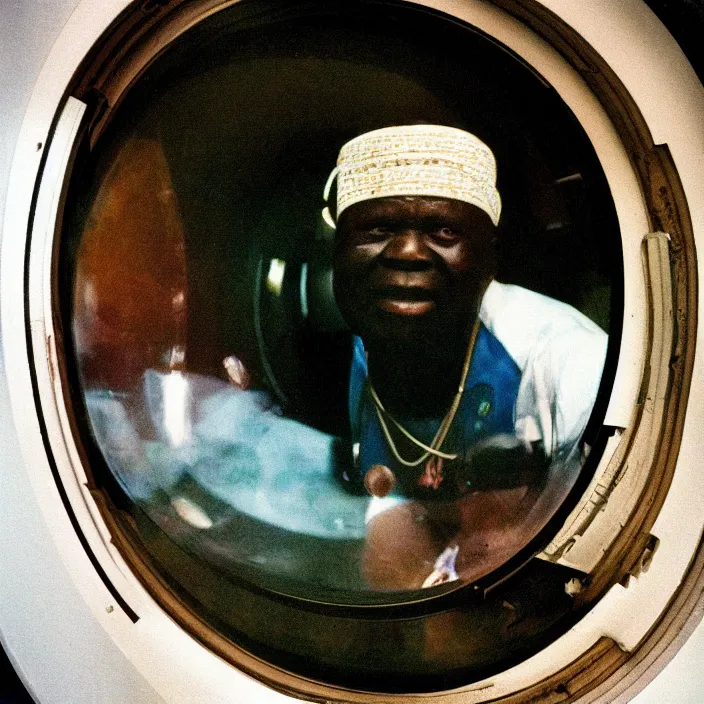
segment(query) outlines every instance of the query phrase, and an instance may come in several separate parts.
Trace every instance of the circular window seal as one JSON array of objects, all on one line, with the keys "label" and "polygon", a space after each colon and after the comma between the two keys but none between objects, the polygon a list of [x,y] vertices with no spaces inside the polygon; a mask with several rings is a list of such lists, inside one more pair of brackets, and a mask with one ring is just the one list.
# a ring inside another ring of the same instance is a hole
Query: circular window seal
[{"label": "circular window seal", "polygon": [[[522,604],[528,604],[529,608],[535,606],[535,610],[541,610],[537,605],[541,600],[547,604],[549,602],[546,610],[554,608],[557,609],[564,606],[566,610],[570,606],[565,606],[564,602],[572,603],[572,599],[564,593],[564,584],[568,578],[566,578],[558,584],[556,588],[558,593],[556,599],[552,600],[544,595],[548,594],[546,589],[541,589],[536,599],[529,598],[525,598],[523,593],[517,598],[509,596],[511,592],[508,584],[502,589],[498,589],[492,590],[490,602],[495,605],[502,605],[502,600],[501,595],[496,595],[500,590],[507,600],[513,602],[516,609],[512,611],[507,607],[497,609],[500,613],[500,620],[497,619],[498,623],[502,624],[507,620],[513,621],[516,620],[514,614],[522,613]],[[225,620],[225,626],[235,621],[238,617],[228,615],[222,620],[217,617],[221,614],[225,612],[225,609],[220,610],[216,604],[210,613],[202,608],[202,604],[200,599],[196,599],[196,604],[190,609],[197,614],[199,613],[204,620],[212,624],[221,624],[218,626],[222,629],[222,621]],[[133,531],[130,530],[129,520],[126,526],[121,520],[120,514],[114,510],[110,511],[122,528],[112,532],[115,534],[122,534],[129,540],[131,536],[135,538],[133,544],[136,551],[139,552],[140,546],[139,535],[133,536]],[[172,561],[167,567],[163,561],[161,564],[162,569],[161,574],[166,576],[174,580],[176,584],[183,583],[180,578],[182,570],[174,566]],[[421,612],[421,617],[426,616],[430,616],[429,620],[433,620],[433,615],[444,609],[449,607],[447,600],[444,603],[440,603],[440,599],[434,599],[434,603],[425,611]],[[530,567],[551,573],[559,578],[561,568],[558,569],[553,566],[543,562],[534,561]],[[464,684],[471,679],[475,679],[479,677],[475,673],[467,674],[467,668],[465,664],[461,665],[462,673],[458,672],[455,681],[459,685]],[[417,685],[409,683],[410,677],[400,676],[397,678],[400,684],[395,686],[399,687],[401,686],[407,687],[405,691],[414,691]],[[535,583],[530,577],[531,572],[523,569],[513,581],[517,579],[528,584]],[[101,459],[99,456],[91,457],[92,461],[87,464],[93,471],[90,473],[97,477],[99,468],[99,463]],[[509,659],[513,649],[508,646],[502,649],[496,649],[496,652],[500,653],[502,658],[506,663],[514,661]],[[454,686],[454,681],[451,685],[449,675],[443,675],[443,679],[435,689],[446,689]],[[385,609],[386,613],[378,615],[378,618],[383,618],[389,621],[397,615],[400,621],[401,615],[397,611],[392,614],[390,609]],[[368,689],[379,689],[380,687],[389,686],[387,677],[387,681],[378,681],[373,684],[369,681],[368,685]],[[504,54],[504,58],[511,61],[516,61],[513,57],[508,54],[504,48],[496,52],[496,47],[488,47],[499,54]],[[76,228],[65,224],[63,229],[64,233],[76,232],[80,232],[80,227]],[[142,84],[153,85],[153,81],[149,80],[151,73],[147,73],[144,77],[139,79]],[[192,581],[186,588],[186,592],[197,593],[192,590],[199,590],[199,584],[194,585]],[[557,519],[548,533],[547,531],[547,539],[552,534],[561,523]],[[420,12],[414,10],[414,14],[422,18],[421,21],[426,21],[428,17],[427,13],[422,11]],[[476,608],[480,612],[479,616],[486,615],[490,610],[486,605],[482,605],[483,608]],[[78,413],[80,418],[80,412],[81,404],[79,397],[74,406],[74,412]],[[198,37],[205,35],[207,41],[207,28],[201,27],[196,35]],[[465,30],[464,24],[453,22],[451,23],[461,28],[460,30],[463,34],[458,38],[463,39]],[[540,90],[550,91],[555,96],[554,89],[547,86],[536,86]],[[600,453],[593,449],[589,459],[591,461],[596,459]],[[466,603],[464,599],[472,594],[466,592],[461,595],[456,595],[462,597],[462,607]],[[80,163],[78,163],[75,169],[77,177],[83,170]],[[63,351],[67,359],[71,359],[70,350],[67,346]],[[408,609],[404,609],[403,618],[408,622],[410,615]],[[343,656],[337,658],[338,661],[347,662],[353,661],[353,657],[348,659]],[[223,598],[217,603],[226,603],[231,600],[237,603],[238,599],[232,599]],[[500,635],[505,631],[498,625],[493,631]],[[80,385],[74,377],[74,385],[69,381],[68,387],[74,386],[78,389]],[[472,641],[469,638],[456,638],[457,641],[467,643]],[[236,636],[228,634],[233,641],[239,643],[243,643]],[[519,638],[511,636],[511,647],[516,642],[520,642]],[[297,667],[298,674],[306,674],[306,670],[302,667]],[[331,617],[328,623],[333,633],[337,630],[330,624],[335,620]],[[614,240],[617,240],[617,234],[618,228],[614,226],[613,231]],[[265,586],[269,589],[274,589],[270,579]],[[391,651],[398,650],[395,646],[391,645],[385,650]],[[408,648],[408,652],[412,653],[416,651],[418,646]],[[542,538],[541,543],[536,547],[540,548],[545,544],[546,538]],[[503,566],[508,570],[513,571],[514,567],[508,564]],[[621,201],[630,203],[630,199],[626,199],[622,194]],[[469,29],[467,34],[478,34],[473,29]],[[238,578],[243,576],[239,571],[236,578],[231,581],[236,582]],[[479,649],[468,645],[467,649],[471,651]],[[462,661],[468,664],[470,661],[470,655]],[[300,612],[308,605],[298,605]],[[195,41],[190,43],[198,47],[201,42]],[[354,686],[354,681],[347,680],[348,685]],[[154,578],[147,572],[145,579]],[[608,196],[604,203],[608,208],[609,202]],[[60,267],[62,273],[66,267],[63,263]],[[306,622],[310,623],[313,621],[312,617],[308,617]],[[525,641],[519,646],[525,651]],[[274,657],[273,656],[266,658],[275,663]],[[142,548],[147,547],[147,552],[149,552],[148,547],[144,545],[144,540],[142,540]],[[119,127],[118,122],[118,118],[115,121],[115,128]],[[203,579],[201,583],[208,584],[208,580]],[[492,671],[499,671],[498,664]],[[498,579],[494,576],[491,581],[493,583]],[[432,685],[423,683],[425,687],[432,687]],[[572,506],[566,505],[562,508],[568,509]],[[486,591],[493,585],[488,583]],[[468,607],[466,611],[473,611],[472,607]],[[197,571],[199,566],[196,566],[192,571]],[[418,614],[419,610],[416,606],[415,614]],[[414,643],[423,642],[419,638]],[[584,469],[583,474],[588,475],[588,472]],[[354,678],[355,674],[351,673],[350,678]],[[604,243],[607,247],[610,243],[610,241]],[[455,662],[459,662],[459,658],[455,658]],[[417,679],[421,679],[421,675],[417,675]],[[330,609],[328,609],[328,613],[332,616]],[[315,678],[315,674],[310,674],[310,676]],[[581,167],[579,170],[586,174]],[[326,624],[323,624],[322,628],[326,628]],[[519,632],[516,628],[513,633]],[[608,232],[611,233],[613,229],[609,229]],[[534,553],[534,548],[529,551]],[[431,597],[430,592],[426,596]],[[447,22],[448,20],[443,19],[443,22]],[[614,338],[619,339],[617,334]],[[438,597],[437,593],[432,596]],[[580,490],[577,495],[582,494]],[[331,648],[333,652],[337,649]],[[213,27],[209,22],[208,26]],[[303,613],[296,616],[303,616]],[[173,52],[178,55],[178,51]],[[66,325],[67,330],[70,325]],[[296,654],[294,649],[290,649]],[[396,673],[392,671],[392,676]],[[461,675],[463,679],[458,679]],[[616,247],[621,248],[617,245],[613,245]],[[415,671],[411,674],[416,675]],[[483,598],[483,592],[480,596]],[[523,69],[522,63],[520,68]],[[199,612],[198,606],[201,607]],[[584,477],[580,476],[580,480]],[[150,535],[147,531],[146,535]],[[534,556],[530,553],[530,557]],[[505,669],[506,665],[501,669]],[[450,651],[450,648],[445,649]],[[265,611],[259,610],[263,613]],[[100,151],[100,147],[97,149]],[[68,200],[72,200],[70,197]],[[201,590],[200,593],[205,590]],[[475,598],[473,601],[477,601]],[[354,606],[358,606],[356,603]],[[471,627],[467,630],[471,630]],[[226,633],[226,631],[220,630]],[[222,144],[222,142],[217,143]]]},{"label": "circular window seal", "polygon": [[[569,510],[583,490],[585,486],[576,486],[571,492],[569,498],[560,509],[560,515],[556,515],[534,540],[514,559],[512,558],[506,563],[492,572],[486,579],[483,578],[476,584],[471,585],[478,595],[482,595],[487,591],[491,590],[495,584],[504,580],[513,574],[529,559],[547,543],[546,535],[548,537],[554,534],[556,527],[562,523]],[[100,119],[105,118],[103,124],[107,124],[110,120],[110,116],[103,111],[98,111],[96,105],[93,110],[87,109],[87,123],[94,124],[95,119]],[[579,480],[582,485],[595,465],[600,452],[592,451],[588,460],[590,466],[584,469],[581,474]],[[600,399],[602,396],[604,401],[608,401],[608,397],[610,392],[610,374],[605,373],[601,385],[601,391],[606,393],[600,393]],[[613,333],[612,338],[613,343],[609,349],[609,355],[612,352],[618,352],[618,334],[620,330],[620,324],[612,325],[611,329]],[[365,608],[378,605],[385,607],[395,604],[389,604],[387,600],[376,599],[376,601],[369,599],[370,603],[360,604],[359,606]],[[460,25],[461,31],[479,35],[484,39],[486,35],[472,27],[467,28],[463,23],[452,22],[453,24]],[[511,54],[503,47],[496,53],[511,56],[510,60],[520,64],[521,68],[525,68],[525,64],[522,61]],[[144,76],[133,80],[130,85],[134,85],[136,79],[151,86],[154,80],[152,73],[148,73]],[[593,416],[598,417],[597,420],[601,420],[606,403],[600,403],[603,408],[594,410]],[[437,590],[433,590],[433,595],[423,593],[424,600],[431,598],[436,598],[440,595]],[[99,460],[99,450],[90,456],[96,458],[88,464],[94,466]],[[87,89],[86,99],[90,99],[90,95],[94,95],[94,88],[91,87]],[[414,595],[408,599],[416,603],[421,601],[418,595]],[[447,589],[452,591],[457,590],[458,584],[447,585]],[[80,399],[74,399],[74,408],[81,408]],[[543,80],[539,82],[543,85],[539,86],[553,92],[553,89],[548,87]],[[311,597],[310,603],[320,604],[325,599],[315,600]],[[74,376],[74,383],[68,385],[79,387],[79,380]],[[419,17],[426,17],[428,11],[420,10]],[[207,34],[208,29],[203,29],[198,36],[202,37]],[[392,3],[391,8],[403,7],[403,4]],[[120,102],[120,97],[116,95],[114,101],[117,106]],[[335,607],[347,603],[342,601],[334,603]],[[115,107],[110,111],[110,115],[119,108]],[[372,3],[371,7],[377,7],[380,3]],[[443,608],[439,603],[434,607],[438,609]],[[616,306],[612,302],[612,307],[620,307],[618,300]],[[66,349],[66,352],[70,358],[71,350]],[[65,230],[71,230],[71,226],[65,226]],[[464,593],[461,598],[466,599],[468,595]],[[313,3],[304,3],[304,6],[309,5],[314,6]],[[533,74],[533,70],[529,70],[527,75]],[[65,329],[70,328],[69,324],[65,324]],[[208,27],[212,29],[212,24],[208,23]],[[87,139],[85,133],[81,139]],[[81,171],[80,164],[76,170]],[[618,318],[618,315],[613,315],[612,318]],[[389,3],[381,3],[382,7]],[[273,586],[271,591],[277,591]],[[404,615],[409,615],[406,610]],[[614,264],[614,270],[618,266]],[[129,526],[126,529],[129,534]],[[462,584],[458,588],[466,586]],[[492,49],[496,51],[495,45]],[[175,51],[177,57],[179,52]],[[356,604],[352,604],[349,606],[356,606]],[[496,44],[492,40],[491,44]],[[77,398],[81,394],[76,394]],[[258,2],[255,6],[259,7]],[[199,44],[196,40],[195,45]],[[83,148],[82,144],[79,149]],[[100,140],[100,136],[96,139]],[[304,604],[301,608],[305,608]]]},{"label": "circular window seal", "polygon": [[[593,53],[573,31],[548,11],[525,2],[496,2],[505,10],[515,15],[562,52],[583,76],[610,115],[629,153],[634,155],[633,162],[640,179],[653,228],[668,232],[672,239],[671,254],[676,323],[673,327],[673,348],[668,358],[671,377],[667,380],[668,394],[662,409],[663,430],[650,477],[658,477],[658,481],[648,482],[630,531],[623,539],[619,536],[595,572],[596,577],[589,589],[599,592],[635,572],[652,547],[649,541],[649,532],[665,497],[673,471],[683,424],[684,403],[691,378],[696,305],[696,281],[694,272],[692,227],[688,215],[685,196],[666,147],[654,145],[644,121],[623,87],[601,59]],[[584,664],[588,662],[590,668],[602,667],[597,676],[600,680],[608,676],[621,663],[613,651],[614,646],[603,643],[578,660],[570,671],[585,674]],[[178,10],[179,4],[170,7],[148,2],[141,9],[152,13],[149,27],[168,20],[168,12]],[[217,652],[227,654],[228,646],[211,642],[211,633],[199,633],[197,626],[192,632]],[[272,686],[297,693],[312,694],[306,689],[299,689],[296,677],[290,687],[265,679]],[[570,673],[564,671],[554,676],[560,680],[557,691],[571,690],[564,684]],[[167,610],[181,620],[178,605],[173,603]],[[256,676],[265,677],[255,666],[251,671]],[[216,3],[205,3],[209,11],[214,9]],[[530,698],[528,691],[520,697]],[[187,613],[182,615],[186,621],[190,618]]]}]

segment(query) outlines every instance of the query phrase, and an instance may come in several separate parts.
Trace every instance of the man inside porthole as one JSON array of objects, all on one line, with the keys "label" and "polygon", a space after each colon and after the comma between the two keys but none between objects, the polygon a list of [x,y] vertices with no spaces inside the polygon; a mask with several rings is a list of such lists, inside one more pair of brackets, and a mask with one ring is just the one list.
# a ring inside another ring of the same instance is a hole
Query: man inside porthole
[{"label": "man inside porthole", "polygon": [[596,396],[605,355],[606,334],[572,307],[517,286],[498,283],[496,236],[502,205],[496,186],[496,162],[491,149],[474,135],[458,129],[434,125],[411,125],[379,129],[345,143],[326,187],[326,199],[336,179],[334,287],[336,301],[355,338],[349,390],[349,408],[355,467],[347,479],[362,484],[373,498],[369,504],[363,570],[369,585],[381,589],[423,588],[458,579],[469,581],[484,575],[510,558],[540,529],[573,484],[582,462],[580,442]]},{"label": "man inside porthole", "polygon": [[[313,425],[233,354],[224,360],[229,381],[180,369],[182,354],[169,356],[168,369],[148,367],[136,387],[120,394],[97,385],[85,395],[95,438],[119,484],[171,536],[224,569],[247,573],[267,586],[272,578],[291,579],[282,587],[308,596],[310,589],[367,591],[413,590],[453,581],[471,582],[498,568],[528,544],[565,500],[583,464],[582,436],[597,394],[606,348],[606,334],[573,307],[517,286],[497,282],[497,236],[502,204],[496,186],[497,163],[490,147],[466,131],[435,125],[411,125],[368,131],[343,146],[325,192],[327,200],[336,181],[337,190],[326,219],[336,220],[332,271],[335,302],[352,334],[351,368],[342,361],[334,391],[341,396],[348,387],[348,417],[335,422],[339,432]],[[283,306],[280,285],[267,278],[269,299]],[[349,426],[351,449],[341,437]],[[94,333],[92,317],[82,329]]]}]

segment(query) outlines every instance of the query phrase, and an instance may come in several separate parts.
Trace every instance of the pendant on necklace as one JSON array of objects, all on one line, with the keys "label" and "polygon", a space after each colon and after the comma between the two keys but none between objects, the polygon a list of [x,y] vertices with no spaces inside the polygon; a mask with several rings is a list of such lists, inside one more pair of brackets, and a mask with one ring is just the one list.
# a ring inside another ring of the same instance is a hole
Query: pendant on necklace
[{"label": "pendant on necklace", "polygon": [[375,464],[366,473],[364,479],[364,485],[370,495],[381,498],[389,494],[394,488],[396,484],[396,479],[391,469],[384,465],[379,464]]},{"label": "pendant on necklace", "polygon": [[443,481],[443,458],[436,456],[431,456],[427,461],[423,472],[418,479],[418,485],[427,488],[437,490]]}]

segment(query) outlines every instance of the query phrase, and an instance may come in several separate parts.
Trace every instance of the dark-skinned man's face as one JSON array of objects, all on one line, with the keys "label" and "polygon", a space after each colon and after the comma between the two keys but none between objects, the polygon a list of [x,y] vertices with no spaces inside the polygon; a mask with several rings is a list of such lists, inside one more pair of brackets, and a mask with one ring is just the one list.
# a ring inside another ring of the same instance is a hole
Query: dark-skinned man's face
[{"label": "dark-skinned man's face", "polygon": [[451,199],[420,196],[416,197],[388,197],[363,201],[346,208],[338,223],[334,263],[334,289],[337,302],[348,324],[367,344],[392,339],[411,342],[419,337],[439,336],[435,341],[442,344],[442,337],[464,330],[475,317],[482,294],[495,272],[494,226],[486,213],[471,204]]}]

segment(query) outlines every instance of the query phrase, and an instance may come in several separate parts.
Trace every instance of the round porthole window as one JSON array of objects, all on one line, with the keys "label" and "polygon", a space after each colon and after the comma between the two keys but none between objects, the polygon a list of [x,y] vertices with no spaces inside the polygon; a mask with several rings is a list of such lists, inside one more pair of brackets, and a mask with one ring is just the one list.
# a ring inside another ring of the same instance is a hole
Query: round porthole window
[{"label": "round porthole window", "polygon": [[[499,670],[573,623],[574,599],[564,585],[581,583],[584,573],[532,557],[545,546],[591,479],[598,458],[586,459],[591,447],[605,442],[587,425],[598,395],[613,307],[615,349],[620,338],[621,252],[615,209],[603,171],[584,131],[559,96],[515,55],[456,19],[406,5],[359,3],[337,12],[313,3],[283,11],[255,3],[225,9],[177,38],[139,75],[81,158],[68,192],[59,259],[65,331],[72,330],[72,361],[66,365],[97,491],[103,491],[117,530],[202,617],[254,654],[319,681],[389,691],[438,691]],[[323,211],[326,180],[337,162],[333,195]],[[592,425],[598,428],[607,404],[601,402]]]},{"label": "round porthole window", "polygon": [[[558,18],[531,5],[474,3],[453,12],[442,4],[360,0],[336,7],[324,2],[273,3],[254,1],[234,3],[146,3],[128,8],[74,74],[54,126],[37,192],[27,283],[33,378],[54,473],[75,526],[118,604],[135,623],[141,618],[137,601],[147,599],[218,657],[272,687],[302,697],[344,701],[438,697],[445,701],[484,701],[557,691],[584,670],[592,674],[585,693],[625,664],[634,646],[589,629],[589,617],[609,609],[657,559],[663,533],[653,529],[673,478],[693,364],[696,282],[689,203],[668,149],[655,146],[637,106],[604,61]],[[552,650],[560,666],[533,679],[523,669]],[[570,638],[589,652],[570,652]]]}]

